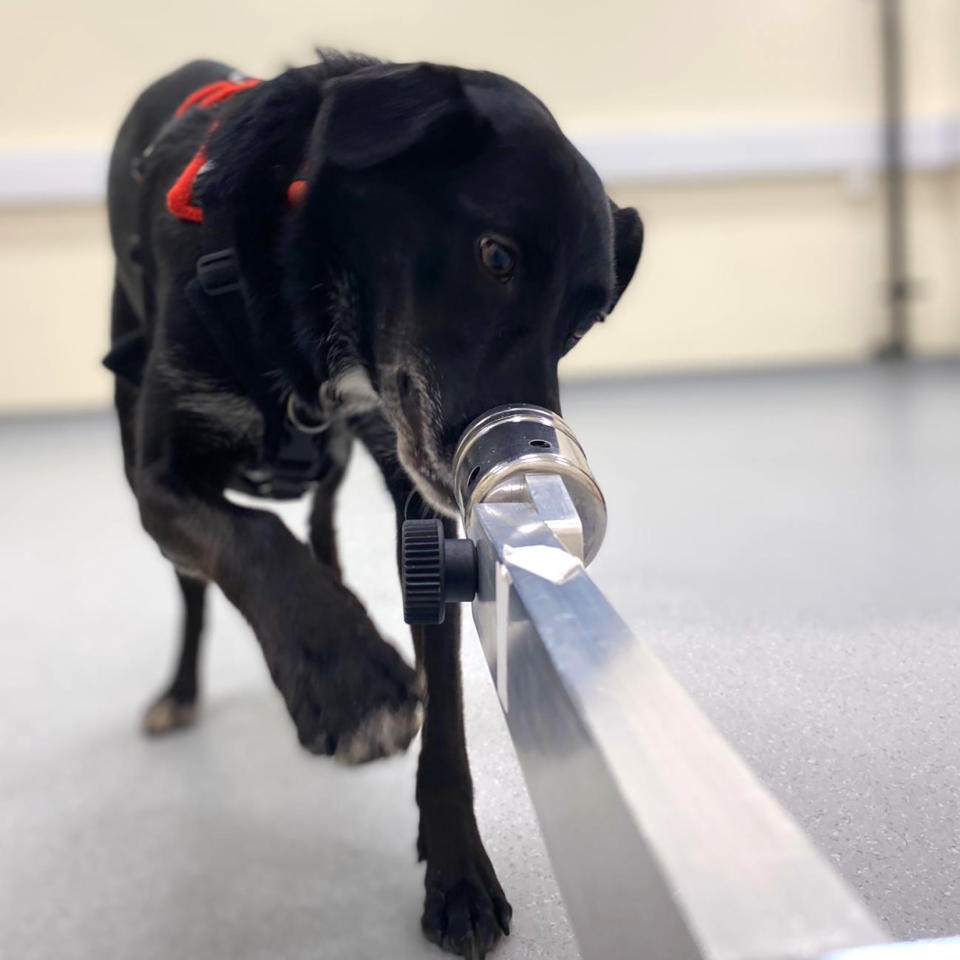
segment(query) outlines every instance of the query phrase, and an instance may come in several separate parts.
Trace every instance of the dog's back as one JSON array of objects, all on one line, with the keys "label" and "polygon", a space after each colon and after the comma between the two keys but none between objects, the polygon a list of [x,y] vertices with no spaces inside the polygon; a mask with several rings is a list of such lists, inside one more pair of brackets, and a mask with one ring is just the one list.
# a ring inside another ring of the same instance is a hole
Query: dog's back
[{"label": "dog's back", "polygon": [[203,85],[227,78],[234,72],[230,66],[210,60],[197,60],[189,63],[154,82],[142,92],[122,123],[111,154],[108,177],[108,210],[111,239],[117,262],[117,278],[142,324],[144,320],[141,283],[137,261],[141,204],[141,187],[137,173],[138,165],[145,151],[158,140],[164,128],[174,116],[177,107],[190,93]]}]

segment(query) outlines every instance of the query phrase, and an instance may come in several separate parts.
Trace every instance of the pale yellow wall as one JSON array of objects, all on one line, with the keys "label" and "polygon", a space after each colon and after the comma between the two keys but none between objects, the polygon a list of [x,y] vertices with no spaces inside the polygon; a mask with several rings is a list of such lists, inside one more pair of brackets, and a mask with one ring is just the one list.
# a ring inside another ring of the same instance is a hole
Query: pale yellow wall
[{"label": "pale yellow wall", "polygon": [[106,350],[109,326],[109,297],[111,273],[105,218],[100,209],[80,209],[5,212],[0,217],[0,387],[0,409],[55,409],[74,406],[84,407],[102,404],[111,389],[110,378],[97,362]]},{"label": "pale yellow wall", "polygon": [[[880,343],[884,333],[882,200],[879,180],[852,190],[839,179],[811,179],[786,182],[683,186],[616,190],[617,199],[642,206],[650,238],[636,281],[606,325],[586,338],[569,361],[570,373],[602,375],[616,362],[621,367],[668,369],[845,361],[869,356]],[[960,245],[960,177],[951,174],[911,177],[910,261],[919,292],[911,310],[914,347],[921,354],[960,352],[960,285],[956,274]]]},{"label": "pale yellow wall", "polygon": [[[350,3],[245,0],[231,3],[173,0],[165,4],[5,0],[0,55],[0,150],[105,144],[134,93],[155,74],[194,55],[215,55],[264,76],[288,61],[305,62],[312,42],[350,47],[400,60],[432,59],[497,69],[521,80],[543,97],[570,131],[696,129],[743,125],[872,121],[878,113],[878,66],[874,0],[600,0],[591,4],[494,0],[480,5],[441,0],[374,0]],[[588,338],[564,366],[572,374],[606,374],[648,369],[852,359],[866,355],[883,334],[882,210],[879,183],[826,178],[675,185],[612,184],[616,199],[638,205],[648,226],[648,244],[636,283],[609,324]],[[86,207],[0,211],[0,410],[99,405],[108,395],[109,381],[96,364],[106,342],[110,270],[102,212]],[[960,241],[960,173],[912,176],[911,254],[922,295],[914,307],[916,345],[923,351],[960,350],[960,285],[955,267]],[[910,111],[916,118],[960,113],[960,0],[907,0]]]},{"label": "pale yellow wall", "polygon": [[[906,46],[904,54],[909,83],[907,93],[908,107],[912,113],[919,114],[941,111],[956,111],[960,103],[960,3],[955,0],[901,0],[904,11],[905,35]],[[871,0],[865,6],[872,7],[875,0]]]},{"label": "pale yellow wall", "polygon": [[[588,5],[570,0],[486,0],[481,4],[456,0],[217,0],[167,0],[159,4],[112,0],[5,0],[4,29],[0,35],[0,137],[7,141],[28,138],[79,140],[108,137],[137,87],[187,57],[212,55],[259,75],[270,75],[286,62],[305,60],[314,44],[352,48],[398,60],[430,59],[502,71],[531,86],[566,123],[628,118],[646,124],[692,124],[733,119],[858,117],[874,109],[876,90],[875,26],[872,0],[596,0]],[[956,0],[908,0],[938,23],[940,10]]]}]

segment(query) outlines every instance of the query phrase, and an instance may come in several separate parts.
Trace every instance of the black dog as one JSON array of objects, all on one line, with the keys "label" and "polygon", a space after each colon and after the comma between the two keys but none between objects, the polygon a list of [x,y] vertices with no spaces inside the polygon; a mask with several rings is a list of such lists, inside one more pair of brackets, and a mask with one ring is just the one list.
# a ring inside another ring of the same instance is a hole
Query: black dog
[{"label": "black dog", "polygon": [[[141,95],[121,128],[110,165],[109,216],[117,261],[108,367],[113,370],[127,477],[137,497],[143,525],[176,568],[186,607],[181,656],[173,683],[145,716],[147,730],[158,733],[191,722],[197,693],[197,659],[206,584],[213,581],[250,622],[305,748],[352,764],[404,750],[425,718],[416,792],[420,813],[418,856],[426,861],[424,933],[452,952],[482,957],[509,928],[511,911],[477,832],[462,721],[457,609],[439,627],[414,629],[416,672],[377,633],[362,606],[341,582],[333,529],[333,501],[355,436],[371,450],[395,503],[398,521],[439,511],[452,536],[451,457],[458,438],[473,418],[499,403],[528,402],[559,410],[557,361],[617,300],[634,272],[643,241],[637,211],[614,207],[592,169],[564,137],[546,108],[524,88],[498,75],[424,64],[390,65],[355,56],[326,55],[319,63],[261,83],[242,81],[224,64],[197,61],[158,81]],[[237,505],[223,495],[228,487],[279,498],[313,490],[309,547],[296,540],[273,514]]]}]

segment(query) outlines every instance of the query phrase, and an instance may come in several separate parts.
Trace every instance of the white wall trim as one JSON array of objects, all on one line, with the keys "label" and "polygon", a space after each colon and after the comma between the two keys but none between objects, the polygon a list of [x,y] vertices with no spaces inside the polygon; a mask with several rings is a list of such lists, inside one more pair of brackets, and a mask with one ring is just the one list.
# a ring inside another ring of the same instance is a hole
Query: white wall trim
[{"label": "white wall trim", "polygon": [[45,149],[0,149],[0,206],[13,207],[63,205],[98,202],[104,199],[109,151],[101,147],[51,147]]},{"label": "white wall trim", "polygon": [[[640,131],[617,130],[572,138],[606,181],[667,182],[802,176],[858,175],[878,169],[882,163],[882,132],[880,126],[867,124],[819,124],[787,126],[725,127],[670,132],[662,130]],[[960,115],[917,121],[909,125],[906,132],[906,160],[912,169],[930,171],[960,166]]]},{"label": "white wall trim", "polygon": [[[801,176],[859,176],[877,169],[882,160],[880,127],[869,124],[801,124],[790,126],[724,127],[668,130],[594,129],[573,134],[572,139],[608,183],[687,182]],[[48,206],[99,202],[104,198],[108,151],[94,145],[44,148],[0,148],[0,207]],[[907,157],[911,169],[931,171],[960,167],[960,114],[915,121],[907,128]]]}]

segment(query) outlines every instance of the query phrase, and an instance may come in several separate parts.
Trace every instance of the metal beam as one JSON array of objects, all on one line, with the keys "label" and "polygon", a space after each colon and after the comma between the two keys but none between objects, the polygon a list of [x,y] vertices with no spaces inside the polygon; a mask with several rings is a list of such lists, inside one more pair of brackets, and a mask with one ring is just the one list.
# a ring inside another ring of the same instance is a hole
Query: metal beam
[{"label": "metal beam", "polygon": [[[402,548],[405,612],[409,622],[439,622],[446,601],[473,596],[473,616],[560,888],[585,960],[888,960],[891,949],[920,950],[917,945],[890,945],[888,933],[703,715],[651,651],[618,616],[584,569],[602,544],[607,509],[578,439],[557,413],[540,407],[514,403],[485,412],[465,430],[453,458],[454,489],[471,547],[444,538],[440,521],[407,521]],[[917,960],[947,960],[958,955],[955,942],[923,944]],[[448,590],[447,566],[457,586]]]},{"label": "metal beam", "polygon": [[696,707],[644,643],[634,636],[591,580],[580,560],[566,550],[552,529],[567,527],[576,512],[560,476],[529,474],[511,502],[480,502],[469,513],[467,533],[478,546],[479,580],[474,617],[564,899],[585,960],[795,960],[818,957],[831,950],[889,940],[887,933]]}]

